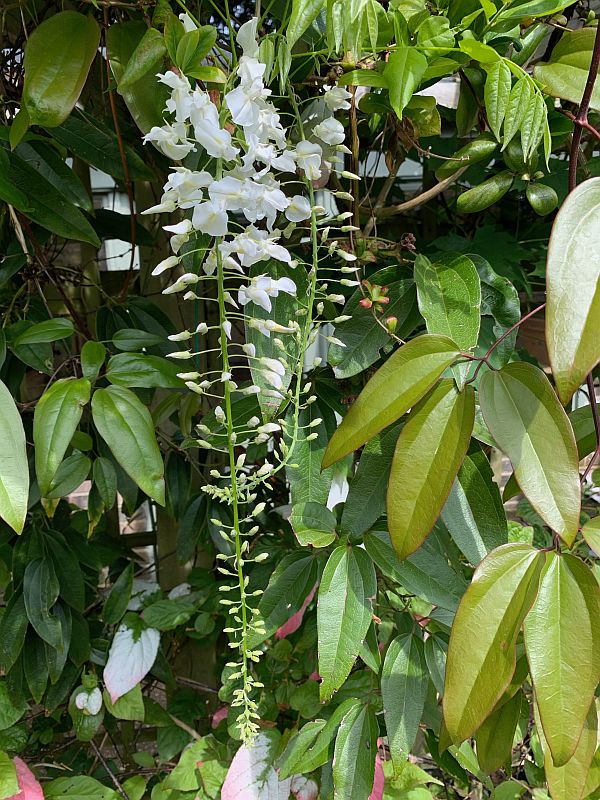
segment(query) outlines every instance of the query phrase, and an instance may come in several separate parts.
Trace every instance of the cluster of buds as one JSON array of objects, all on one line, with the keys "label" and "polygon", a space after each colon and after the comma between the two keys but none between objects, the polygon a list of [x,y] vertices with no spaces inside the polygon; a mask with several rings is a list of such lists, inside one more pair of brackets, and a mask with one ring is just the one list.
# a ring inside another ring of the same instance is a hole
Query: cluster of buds
[{"label": "cluster of buds", "polygon": [[384,311],[384,306],[390,302],[390,298],[387,296],[389,292],[389,287],[372,284],[366,279],[361,282],[364,289],[364,296],[359,302],[362,307],[366,309],[372,309],[381,315]]}]

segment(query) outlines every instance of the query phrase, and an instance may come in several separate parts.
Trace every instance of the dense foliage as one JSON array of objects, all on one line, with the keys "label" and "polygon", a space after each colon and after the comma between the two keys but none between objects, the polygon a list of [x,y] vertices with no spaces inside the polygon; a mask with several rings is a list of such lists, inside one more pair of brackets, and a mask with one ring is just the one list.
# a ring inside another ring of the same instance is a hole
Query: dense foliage
[{"label": "dense foliage", "polygon": [[273,0],[253,3],[90,0],[65,4],[24,0],[3,10],[0,223],[0,799],[60,798],[425,800],[462,797],[573,800],[600,797],[597,695],[600,678],[600,521],[594,464],[600,449],[600,427],[594,385],[600,354],[600,165],[598,132],[600,40],[593,4],[547,0]]}]

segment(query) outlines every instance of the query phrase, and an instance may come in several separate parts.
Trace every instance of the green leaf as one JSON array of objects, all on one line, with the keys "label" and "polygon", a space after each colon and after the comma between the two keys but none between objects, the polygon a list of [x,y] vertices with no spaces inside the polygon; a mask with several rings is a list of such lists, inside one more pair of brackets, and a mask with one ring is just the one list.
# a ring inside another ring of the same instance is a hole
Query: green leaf
[{"label": "green leaf", "polygon": [[427,673],[422,639],[414,634],[405,634],[394,639],[390,644],[386,653],[381,678],[381,690],[388,741],[395,772],[400,772],[414,744],[425,705],[429,677]]},{"label": "green leaf", "polygon": [[170,59],[174,64],[176,60],[177,45],[185,33],[185,28],[183,24],[175,14],[171,13],[167,17],[164,28],[164,33],[165,43]]},{"label": "green leaf", "polygon": [[600,295],[597,288],[600,277],[600,263],[589,255],[600,246],[600,178],[592,178],[585,181],[567,196],[555,219],[548,249],[547,272],[546,340],[554,378],[561,401],[566,404],[600,359],[597,330],[600,320]]},{"label": "green leaf", "polygon": [[[477,344],[480,322],[481,290],[479,274],[473,261],[467,256],[452,253],[448,253],[432,264],[425,256],[418,255],[415,261],[414,274],[417,291],[419,309],[426,322],[428,333],[446,335],[455,342],[462,351],[469,351]],[[469,369],[469,363],[454,366],[453,372],[460,383],[465,381]]]},{"label": "green leaf", "polygon": [[59,617],[51,612],[59,593],[59,583],[52,564],[48,559],[36,558],[28,563],[24,573],[23,592],[28,619],[38,635],[53,648],[63,651],[62,628]]},{"label": "green leaf", "polygon": [[29,202],[27,196],[15,186],[8,176],[9,164],[8,154],[4,150],[0,149],[0,200],[11,205],[20,210],[24,210],[28,208]]},{"label": "green leaf", "polygon": [[116,625],[124,615],[131,598],[133,585],[134,569],[133,563],[130,563],[120,575],[114,584],[105,602],[102,614],[102,618],[105,623],[109,625]]},{"label": "green leaf", "polygon": [[28,619],[22,593],[12,594],[0,621],[0,665],[5,673],[9,671],[16,661],[22,649],[28,625]]},{"label": "green leaf", "polygon": [[333,762],[333,778],[335,789],[335,797],[341,800],[355,800],[368,797],[373,787],[375,762],[379,729],[374,711],[370,705],[359,705],[350,709],[342,721],[336,738]]},{"label": "green leaf", "polygon": [[14,696],[9,690],[6,679],[2,678],[0,680],[0,730],[3,731],[12,726],[19,721],[27,709],[27,704],[19,698]]},{"label": "green leaf", "polygon": [[516,639],[523,621],[535,599],[539,577],[543,564],[543,554],[524,544],[507,544],[496,549],[483,560],[475,571],[472,582],[462,600],[453,623],[448,653],[443,704],[445,725],[453,742],[458,743],[472,735],[490,714],[509,684],[516,665]]},{"label": "green leaf", "polygon": [[455,542],[469,561],[475,566],[493,549],[506,543],[508,534],[506,517],[498,486],[493,479],[493,474],[488,459],[478,443],[473,441],[459,471],[448,498],[441,512],[441,517]]},{"label": "green leaf", "polygon": [[322,467],[327,467],[355,450],[406,413],[433,385],[442,373],[459,356],[459,348],[450,340],[445,337],[428,334],[417,337],[399,348],[371,378],[333,435],[324,457]]},{"label": "green leaf", "polygon": [[497,444],[511,460],[516,478],[524,494],[549,527],[560,535],[568,546],[573,545],[579,526],[580,500],[580,488],[578,468],[578,456],[572,427],[549,382],[543,372],[529,363],[515,361],[498,371],[487,371],[480,382],[479,401],[487,427]]},{"label": "green leaf", "polygon": [[195,605],[185,598],[177,598],[173,599],[162,599],[151,604],[144,609],[142,616],[147,625],[158,630],[171,630],[188,621],[195,612]]},{"label": "green leaf", "polygon": [[318,580],[321,568],[321,559],[305,551],[296,551],[284,557],[277,566],[270,578],[269,583],[259,602],[258,611],[264,625],[265,634],[256,634],[250,637],[250,646],[254,647],[274,634],[278,628],[290,619],[293,615],[299,611]]},{"label": "green leaf", "polygon": [[47,179],[14,152],[8,154],[9,165],[4,175],[12,186],[16,187],[27,199],[26,207],[15,206],[34,222],[53,233],[63,238],[86,242],[99,248],[100,240],[84,214]]},{"label": "green leaf", "polygon": [[69,201],[86,211],[92,211],[92,203],[88,192],[77,175],[65,162],[52,146],[42,141],[31,140],[20,144],[16,149],[17,155],[32,167],[47,180]]},{"label": "green leaf", "polygon": [[183,74],[188,74],[201,66],[201,62],[212,49],[216,41],[217,31],[212,25],[207,25],[184,33],[177,46],[175,62]]},{"label": "green leaf", "polygon": [[[578,105],[581,103],[585,86],[590,68],[596,31],[594,27],[585,27],[577,30],[565,32],[557,45],[553,50],[549,62],[538,62],[534,69],[534,76],[541,84],[546,93],[559,98],[570,101]],[[596,80],[591,98],[591,109],[600,110],[600,84]]]},{"label": "green leaf", "polygon": [[318,720],[306,723],[300,730],[295,732],[289,739],[284,750],[275,762],[275,766],[279,773],[280,780],[284,780],[292,775],[300,773],[302,760],[307,751],[314,743],[319,733],[325,728],[326,724],[325,720]]},{"label": "green leaf", "polygon": [[184,388],[184,382],[176,375],[181,370],[179,366],[163,357],[138,353],[120,353],[110,358],[107,365],[106,377],[112,384],[129,388]]},{"label": "green leaf", "polygon": [[292,0],[292,8],[286,31],[286,38],[290,50],[308,29],[323,9],[325,5],[325,0]]},{"label": "green leaf", "polygon": [[22,533],[27,511],[29,491],[29,472],[27,459],[25,434],[21,418],[11,394],[5,385],[0,380],[0,440],[2,444],[0,451],[0,517],[17,533]]},{"label": "green leaf", "polygon": [[26,42],[24,57],[24,69],[23,102],[32,124],[54,127],[59,125],[68,117],[79,97],[87,78],[88,72],[97,52],[100,39],[100,30],[92,15],[87,16],[73,11],[63,11],[49,17],[35,27]]},{"label": "green leaf", "polygon": [[188,70],[188,75],[206,83],[225,84],[228,79],[226,74],[221,69],[217,67],[201,65],[193,69]]},{"label": "green leaf", "polygon": [[109,459],[103,457],[99,457],[94,461],[93,468],[93,481],[98,490],[104,506],[107,510],[111,509],[116,501],[117,485],[117,477],[116,472],[112,463]]},{"label": "green leaf", "polygon": [[600,589],[594,575],[584,563],[572,556],[548,552],[537,598],[524,623],[526,650],[537,703],[545,738],[551,751],[554,764],[558,767],[564,766],[574,754],[600,677]]},{"label": "green leaf", "polygon": [[179,521],[179,528],[177,534],[177,557],[180,563],[184,563],[192,558],[203,532],[206,528],[208,512],[208,499],[206,494],[203,492],[190,501]]},{"label": "green leaf", "polygon": [[[125,180],[124,170],[119,148],[119,142],[113,130],[96,118],[83,111],[75,110],[63,124],[50,130],[52,137],[76,156],[121,181]],[[126,142],[125,150],[130,180],[153,180],[153,173],[143,160]],[[160,92],[155,81],[155,91]]]},{"label": "green leaf", "polygon": [[581,800],[591,764],[596,750],[598,730],[598,716],[595,702],[591,702],[575,753],[565,765],[557,766],[553,763],[552,754],[545,737],[543,728],[540,722],[539,711],[535,702],[534,707],[536,727],[544,757],[544,767],[549,790],[553,800]]},{"label": "green leaf", "polygon": [[510,698],[503,698],[495,709],[476,732],[477,758],[482,771],[490,774],[510,763],[513,743],[516,727],[519,721],[524,700],[523,693],[519,691]]},{"label": "green leaf", "polygon": [[467,586],[465,579],[450,567],[448,558],[436,541],[437,525],[431,535],[417,551],[401,562],[393,550],[388,533],[383,531],[369,531],[364,538],[364,547],[384,575],[410,592],[432,604],[451,611],[455,611]]},{"label": "green leaf", "polygon": [[400,426],[395,426],[390,429],[378,434],[365,445],[355,474],[350,481],[349,491],[342,510],[341,530],[358,536],[368,530],[385,511],[385,500],[392,459],[400,431]]},{"label": "green leaf", "polygon": [[109,693],[105,690],[103,693],[103,701],[108,712],[118,719],[144,722],[145,714],[144,700],[139,683],[125,694],[119,697],[115,703],[112,703]]},{"label": "green leaf", "polygon": [[336,517],[324,504],[314,502],[298,503],[293,506],[290,521],[292,527],[301,546],[326,547],[336,539]]},{"label": "green leaf", "polygon": [[512,73],[507,64],[502,60],[497,60],[488,67],[484,93],[484,97],[488,121],[490,128],[499,141],[501,129],[507,111],[512,82]]},{"label": "green leaf", "polygon": [[363,86],[379,88],[387,88],[388,84],[384,74],[374,69],[356,69],[343,74],[338,81],[339,85],[346,86]]},{"label": "green leaf", "polygon": [[441,181],[456,173],[460,169],[481,162],[488,163],[498,146],[496,141],[488,134],[482,134],[475,139],[470,141],[453,155],[452,160],[446,160],[436,169],[435,173],[437,180]]},{"label": "green leaf", "polygon": [[93,341],[87,341],[82,347],[80,356],[81,360],[81,368],[84,377],[90,381],[95,381],[98,376],[106,355],[106,348],[101,343]]},{"label": "green leaf", "polygon": [[402,120],[402,114],[404,109],[419,85],[427,67],[427,57],[413,47],[400,46],[390,53],[388,60],[385,65],[383,74],[388,86],[390,103],[398,118]]},{"label": "green leaf", "polygon": [[7,753],[0,751],[0,798],[8,798],[17,797],[21,792],[17,778],[16,768],[14,762]]},{"label": "green leaf", "polygon": [[123,328],[116,331],[112,337],[112,342],[120,351],[138,351],[148,347],[152,347],[163,342],[163,338],[156,334],[143,330],[132,328]]},{"label": "green leaf", "polygon": [[529,2],[524,2],[510,3],[503,7],[498,15],[498,19],[506,20],[510,19],[515,21],[534,17],[549,16],[557,13],[568,7],[571,3],[567,1],[557,2],[554,0],[529,0]]},{"label": "green leaf", "polygon": [[[400,560],[417,550],[433,527],[446,501],[469,444],[473,427],[475,409],[474,390],[468,385],[459,394],[452,379],[442,381],[421,401],[412,410],[400,434],[393,459],[387,495],[387,514],[391,541]],[[431,475],[435,475],[435,487],[431,481]]]},{"label": "green leaf", "polygon": [[536,91],[527,108],[521,127],[521,144],[525,159],[529,159],[536,150],[544,134],[544,129],[547,123],[547,109],[543,95]]},{"label": "green leaf", "polygon": [[9,132],[9,142],[11,149],[15,149],[22,140],[31,124],[29,115],[24,105],[19,110],[13,120]]},{"label": "green leaf", "polygon": [[[317,419],[322,419],[321,424],[310,429],[312,433],[316,433],[318,438],[308,441],[303,435],[294,447],[292,463],[286,466],[286,476],[290,486],[290,492],[292,505],[304,502],[314,502],[326,504],[334,475],[334,468],[321,471],[320,467],[329,439],[337,427],[334,410],[318,399],[300,410],[298,421],[300,428],[305,430]],[[294,408],[291,408],[288,416],[289,424],[293,425]]]},{"label": "green leaf", "polygon": [[459,49],[466,54],[472,59],[478,61],[482,64],[492,64],[500,60],[499,54],[490,46],[471,38],[465,38],[459,41]]},{"label": "green leaf", "polygon": [[508,146],[516,134],[520,129],[523,123],[533,95],[534,89],[532,82],[527,76],[517,80],[512,88],[510,94],[504,122],[504,130],[502,152]]},{"label": "green leaf", "polygon": [[163,35],[154,28],[148,28],[135,48],[119,81],[119,90],[128,89],[150,71],[155,69],[157,64],[161,62],[167,51]]},{"label": "green leaf", "polygon": [[79,379],[59,379],[42,396],[36,406],[34,416],[33,435],[35,447],[35,461],[36,473],[41,494],[45,496],[81,419],[83,408],[89,401],[91,389],[90,382],[84,378]]},{"label": "green leaf", "polygon": [[[363,298],[362,292],[357,289],[344,307],[343,314],[352,318],[335,326],[335,338],[344,344],[330,344],[328,351],[328,362],[333,366],[335,375],[338,379],[350,377],[364,371],[379,359],[384,348],[391,345],[392,341],[388,333],[380,324],[372,310],[363,308],[359,303]],[[411,275],[401,267],[385,267],[369,277],[370,284],[388,287],[389,302],[385,307],[385,316],[395,316],[398,321],[395,334],[404,339],[416,326],[420,320],[417,307],[415,286]]]},{"label": "green leaf", "polygon": [[70,319],[59,317],[35,324],[30,327],[14,341],[15,346],[19,346],[58,341],[59,340],[70,337],[74,332],[74,325]]},{"label": "green leaf", "polygon": [[[480,277],[482,298],[481,303],[481,314],[493,316],[494,322],[492,331],[497,340],[520,320],[520,302],[518,293],[512,283],[505,277],[495,272],[487,261],[478,254],[469,254],[469,258],[474,262]],[[513,353],[518,331],[515,329],[513,333],[509,334],[493,352],[491,358],[494,366],[504,366],[509,360]]]},{"label": "green leaf", "polygon": [[336,690],[340,688],[348,676],[357,657],[372,619],[372,610],[377,588],[376,574],[371,558],[363,549],[340,546],[330,556],[322,576],[318,598],[318,637],[319,673],[321,677],[320,694],[322,701],[329,700]]},{"label": "green leaf", "polygon": [[117,386],[111,386],[105,389],[97,389],[92,398],[92,414],[97,430],[107,444],[115,458],[123,469],[147,495],[161,505],[165,504],[165,489],[163,460],[155,437],[153,423],[149,412],[134,393],[125,388]]},{"label": "green leaf", "polygon": [[76,776],[62,777],[45,783],[44,788],[44,797],[48,800],[63,800],[67,798],[70,800],[120,800],[121,795],[109,788],[103,785],[96,779],[82,775]]},{"label": "green leaf", "polygon": [[92,463],[88,457],[80,453],[75,453],[63,460],[59,466],[49,485],[45,495],[48,499],[58,499],[66,496],[75,491],[88,477]]},{"label": "green leaf", "polygon": [[582,533],[586,543],[587,543],[597,556],[600,552],[600,516],[597,516],[585,523],[582,529]]},{"label": "green leaf", "polygon": [[[122,97],[133,119],[143,133],[147,133],[155,125],[159,126],[163,124],[163,110],[169,94],[168,87],[157,82],[155,74],[161,67],[162,55],[148,71],[131,86],[123,87],[120,82],[135,50],[148,29],[145,21],[137,20],[110,25],[106,32],[106,43],[109,55],[111,72],[117,84],[117,91]],[[182,24],[175,15],[171,15],[182,29]],[[167,31],[168,21],[164,35],[168,46]]]},{"label": "green leaf", "polygon": [[528,183],[526,190],[526,196],[529,203],[533,210],[540,216],[544,216],[552,212],[558,205],[559,201],[557,193],[552,187],[539,183]]}]

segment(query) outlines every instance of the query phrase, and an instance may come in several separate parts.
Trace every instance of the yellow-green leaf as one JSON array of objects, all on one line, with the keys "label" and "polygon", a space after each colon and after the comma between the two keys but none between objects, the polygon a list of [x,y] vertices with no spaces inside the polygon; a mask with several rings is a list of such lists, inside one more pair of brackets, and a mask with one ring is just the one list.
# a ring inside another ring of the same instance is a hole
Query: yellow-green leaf
[{"label": "yellow-green leaf", "polygon": [[481,410],[491,435],[512,462],[515,477],[527,498],[549,527],[560,535],[568,546],[572,546],[579,527],[580,493],[577,450],[572,427],[548,380],[542,371],[529,363],[515,361],[498,371],[488,371],[481,380],[479,394]]},{"label": "yellow-green leaf", "polygon": [[[542,85],[547,94],[579,104],[581,102],[590,67],[596,31],[595,27],[585,27],[577,30],[565,32],[557,45],[553,50],[549,62],[539,62],[534,69],[534,76]],[[592,109],[600,110],[600,85],[597,80],[592,93],[590,104]]]},{"label": "yellow-green leaf", "polygon": [[0,461],[0,517],[18,533],[22,532],[27,511],[29,488],[29,473],[26,450],[26,440],[21,418],[11,394],[4,383],[0,380]]},{"label": "yellow-green leaf", "polygon": [[588,545],[594,552],[598,556],[600,556],[600,516],[597,516],[585,523],[582,529],[582,533],[585,540]]},{"label": "yellow-green leaf", "polygon": [[504,697],[488,718],[483,722],[476,735],[477,759],[483,772],[492,773],[509,763],[511,757],[513,740],[521,712],[522,703],[524,699],[522,692],[518,692],[508,699]]},{"label": "yellow-green leaf", "polygon": [[516,666],[516,639],[524,619],[534,601],[540,572],[543,565],[543,555],[527,544],[506,544],[493,551],[477,567],[471,584],[460,603],[452,628],[447,659],[443,704],[446,727],[453,742],[458,743],[472,735],[491,713],[510,682]]},{"label": "yellow-green leaf", "polygon": [[399,348],[371,378],[332,437],[323,459],[322,468],[326,468],[355,450],[408,411],[433,385],[442,373],[459,356],[459,349],[454,342],[443,336],[427,334],[416,338]]},{"label": "yellow-green leaf", "polygon": [[600,588],[593,574],[583,562],[573,556],[548,552],[537,598],[524,623],[525,642],[529,665],[544,734],[556,766],[563,766],[574,755],[600,676]]},{"label": "yellow-green leaf", "polygon": [[387,512],[390,537],[398,557],[402,559],[417,550],[432,529],[446,501],[469,444],[474,421],[475,407],[474,392],[471,386],[467,386],[459,394],[453,380],[444,380],[413,409],[399,437],[392,463],[387,495]]},{"label": "yellow-green leaf", "polygon": [[600,262],[596,255],[600,250],[600,178],[591,178],[578,186],[565,200],[555,219],[548,249],[547,274],[546,340],[554,378],[561,401],[565,404],[584,381],[586,376],[600,359],[600,339],[597,334],[600,323]]}]

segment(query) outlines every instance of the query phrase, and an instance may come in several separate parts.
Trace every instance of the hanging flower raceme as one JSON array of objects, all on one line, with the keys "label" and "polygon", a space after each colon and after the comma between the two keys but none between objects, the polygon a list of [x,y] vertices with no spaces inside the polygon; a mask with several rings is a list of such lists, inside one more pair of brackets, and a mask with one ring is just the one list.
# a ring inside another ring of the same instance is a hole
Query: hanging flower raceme
[{"label": "hanging flower raceme", "polygon": [[[292,131],[286,130],[265,80],[266,65],[260,61],[256,18],[240,27],[236,38],[242,54],[219,99],[174,70],[156,76],[171,90],[162,126],[152,128],[145,138],[172,160],[181,161],[194,153],[204,169],[194,170],[188,164],[173,166],[159,202],[145,213],[180,213],[183,218],[166,226],[173,254],[160,262],[151,274],[168,283],[162,292],[195,301],[204,280],[216,284],[219,313],[218,326],[196,321],[195,328],[168,336],[177,346],[189,342],[191,348],[171,351],[173,360],[197,360],[198,340],[212,329],[219,338],[222,366],[204,375],[196,368],[178,373],[189,389],[199,395],[217,398],[212,413],[218,427],[213,431],[203,423],[197,426],[199,447],[223,453],[228,467],[210,471],[216,482],[203,488],[208,495],[233,507],[233,526],[214,520],[229,549],[220,555],[222,574],[233,583],[223,583],[223,604],[232,616],[231,627],[226,629],[240,655],[231,678],[240,682],[231,705],[240,709],[238,724],[244,741],[256,735],[258,714],[253,694],[259,687],[249,668],[261,653],[248,647],[249,636],[260,637],[263,625],[251,606],[242,566],[252,559],[246,537],[254,537],[259,530],[253,521],[265,504],[256,502],[256,489],[289,462],[300,434],[299,410],[314,399],[302,378],[306,351],[319,332],[313,315],[333,296],[318,280],[319,248],[331,249],[317,233],[318,217],[326,212],[314,202],[313,182],[333,170],[344,139],[344,127],[333,114],[349,107],[349,93],[341,87],[330,87],[318,102],[317,117],[304,119],[291,95],[296,120]],[[292,425],[282,418],[234,420],[231,412],[233,395],[255,395],[263,411],[286,400],[292,408]],[[311,258],[308,262],[296,261],[285,244],[297,225],[309,221]],[[255,470],[234,450],[250,443],[260,445],[269,442],[270,454]],[[249,342],[240,342],[239,321],[244,323]],[[285,297],[285,315],[277,311],[280,299]],[[263,354],[260,341],[268,342],[269,351]],[[304,183],[306,192],[298,194],[298,183]],[[248,367],[254,381],[247,383]],[[188,17],[183,24],[194,25]]]}]

